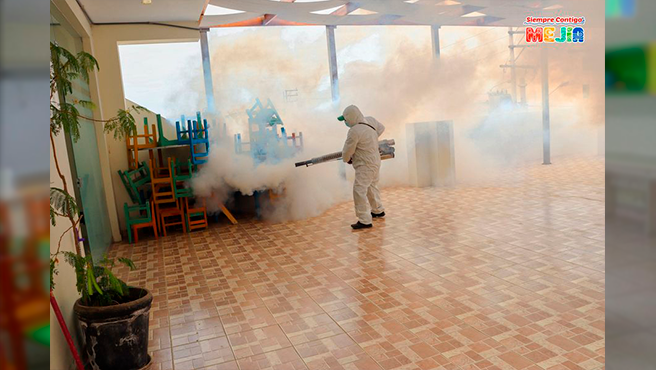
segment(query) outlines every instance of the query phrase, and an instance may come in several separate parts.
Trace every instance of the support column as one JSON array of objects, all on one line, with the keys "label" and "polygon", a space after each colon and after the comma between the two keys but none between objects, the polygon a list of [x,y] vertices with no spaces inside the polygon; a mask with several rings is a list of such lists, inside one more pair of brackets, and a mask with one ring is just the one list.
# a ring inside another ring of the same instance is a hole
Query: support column
[{"label": "support column", "polygon": [[518,101],[516,87],[517,83],[516,79],[516,71],[515,64],[516,60],[515,58],[514,32],[512,27],[509,27],[508,33],[509,37],[509,46],[511,78],[511,92],[512,102],[515,103]]},{"label": "support column", "polygon": [[439,32],[440,26],[438,25],[431,25],[431,35],[432,47],[433,55],[434,59],[439,59],[440,57],[440,47]]},{"label": "support column", "polygon": [[519,87],[519,103],[522,107],[527,105],[526,96],[526,87],[527,85],[524,77],[520,77],[518,85]]},{"label": "support column", "polygon": [[549,100],[549,86],[548,63],[548,51],[547,47],[543,46],[541,52],[541,66],[542,88],[542,110],[543,132],[543,164],[546,165],[551,164],[550,157],[550,123]]},{"label": "support column", "polygon": [[207,33],[209,32],[209,29],[200,29],[200,40],[202,60],[204,80],[205,86],[207,105],[207,109],[209,113],[216,113],[216,110],[214,97],[212,75]]},{"label": "support column", "polygon": [[336,53],[335,41],[335,37],[334,33],[336,26],[332,25],[327,25],[326,30],[327,44],[329,61],[330,77],[332,102],[339,102],[339,85],[337,64]]}]

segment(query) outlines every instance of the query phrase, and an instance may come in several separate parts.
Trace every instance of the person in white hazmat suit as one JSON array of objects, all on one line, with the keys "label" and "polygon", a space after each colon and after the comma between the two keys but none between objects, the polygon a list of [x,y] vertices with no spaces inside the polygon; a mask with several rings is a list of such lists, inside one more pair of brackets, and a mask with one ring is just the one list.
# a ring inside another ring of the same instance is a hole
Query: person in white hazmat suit
[{"label": "person in white hazmat suit", "polygon": [[385,216],[378,186],[381,161],[379,151],[378,139],[386,128],[373,117],[365,117],[354,104],[344,108],[343,115],[337,119],[344,122],[350,128],[342,152],[343,161],[353,165],[355,172],[355,179],[353,189],[355,212],[358,219],[357,223],[350,225],[354,229],[372,228],[372,218],[380,218]]}]

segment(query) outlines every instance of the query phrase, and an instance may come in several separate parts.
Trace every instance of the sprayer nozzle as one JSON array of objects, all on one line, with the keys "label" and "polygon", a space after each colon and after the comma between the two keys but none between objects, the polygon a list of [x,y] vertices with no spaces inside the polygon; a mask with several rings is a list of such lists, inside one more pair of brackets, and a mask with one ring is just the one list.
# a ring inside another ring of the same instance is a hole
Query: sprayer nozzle
[{"label": "sprayer nozzle", "polygon": [[344,121],[345,119],[343,115],[341,117],[340,115],[337,119],[340,121]]}]

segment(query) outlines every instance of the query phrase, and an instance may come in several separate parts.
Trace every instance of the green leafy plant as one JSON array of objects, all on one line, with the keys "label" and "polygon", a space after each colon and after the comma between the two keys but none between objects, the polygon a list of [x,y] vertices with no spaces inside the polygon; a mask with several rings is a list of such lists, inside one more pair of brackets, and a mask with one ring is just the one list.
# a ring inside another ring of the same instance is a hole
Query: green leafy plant
[{"label": "green leafy plant", "polygon": [[[90,256],[83,257],[71,252],[67,251],[62,253],[68,263],[75,269],[76,275],[76,286],[78,291],[82,296],[82,304],[89,306],[105,306],[122,303],[130,299],[130,290],[128,285],[116,277],[112,271],[117,260],[105,257],[97,263],[93,264],[93,268],[88,268],[92,264]],[[126,258],[118,258],[118,261],[131,269],[135,268],[133,262]]]},{"label": "green leafy plant", "polygon": [[[110,271],[115,265],[115,261],[106,258],[94,264],[90,256],[85,256],[82,252],[78,229],[82,217],[75,199],[70,193],[67,182],[60,168],[54,138],[62,132],[74,141],[80,140],[80,124],[102,123],[104,133],[111,133],[115,139],[122,139],[137,132],[134,114],[148,109],[134,105],[127,109],[119,109],[116,116],[103,120],[87,117],[81,114],[77,107],[93,109],[94,105],[91,101],[68,99],[73,92],[73,84],[76,79],[88,82],[90,73],[99,68],[98,62],[91,54],[84,52],[74,54],[57,44],[50,42],[50,140],[55,166],[61,182],[60,186],[50,186],[50,221],[54,227],[60,217],[68,220],[71,226],[61,234],[56,252],[51,255],[50,264],[50,274],[51,290],[54,290],[54,277],[58,272],[59,255],[63,255],[65,259],[76,271],[77,289],[81,295],[83,304],[100,306],[120,303],[129,297],[129,287]],[[73,233],[75,252],[60,252],[62,240],[69,232]],[[128,259],[119,257],[118,261],[133,269],[135,265]]]}]

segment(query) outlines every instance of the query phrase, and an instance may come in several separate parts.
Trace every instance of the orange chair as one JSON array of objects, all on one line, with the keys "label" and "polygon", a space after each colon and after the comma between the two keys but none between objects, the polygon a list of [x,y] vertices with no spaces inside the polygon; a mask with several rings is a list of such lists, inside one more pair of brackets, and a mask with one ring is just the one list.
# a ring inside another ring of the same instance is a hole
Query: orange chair
[{"label": "orange chair", "polygon": [[[182,225],[183,232],[186,232],[186,228],[184,216],[184,211],[180,207],[182,202],[176,202],[176,207],[163,208],[159,210],[158,219],[159,224],[163,236],[167,236],[166,231],[167,227]],[[174,217],[179,218],[179,220],[174,220],[172,221],[169,219]]]},{"label": "orange chair", "polygon": [[200,202],[193,198],[194,197],[192,188],[186,187],[186,183],[193,177],[193,167],[191,160],[189,160],[186,172],[180,163],[176,163],[174,160],[170,162],[170,171],[172,175],[172,181],[175,198],[184,203],[185,217],[186,226],[188,231],[204,228],[208,226],[205,201]]},{"label": "orange chair", "polygon": [[208,227],[207,215],[205,203],[204,201],[200,201],[197,199],[190,199],[189,197],[185,197],[184,200],[186,219],[188,230],[190,231],[198,229],[204,229]]},{"label": "orange chair", "polygon": [[[152,175],[151,179],[151,183],[152,197],[157,209],[157,204],[175,203],[175,198],[173,190],[172,179],[170,175],[170,171],[168,171],[168,175],[160,171],[157,177]],[[151,158],[150,165],[151,173],[155,172],[156,166],[153,160]],[[169,157],[169,169],[170,167],[171,160]]]},{"label": "orange chair", "polygon": [[153,177],[170,177],[170,167],[165,165],[162,154],[162,151],[158,149],[157,152],[157,156],[153,155],[153,151],[150,151],[150,160],[151,172]]},{"label": "orange chair", "polygon": [[[184,213],[181,201],[175,197],[174,191],[174,187],[171,175],[172,158],[168,158],[168,176],[163,176],[164,172],[160,172],[160,177],[152,178],[151,183],[152,193],[152,197],[155,208],[155,216],[158,224],[158,228],[165,237],[166,235],[166,227],[181,225],[184,231],[186,232]],[[153,160],[151,160],[151,171],[155,172],[155,165]],[[180,221],[174,220],[172,221],[171,218],[178,218]]]},{"label": "orange chair", "polygon": [[[139,167],[139,150],[144,149],[152,149],[157,147],[157,132],[154,124],[151,125],[152,132],[150,132],[148,125],[147,118],[144,116],[144,134],[138,134],[138,132],[131,136],[127,136],[126,140],[128,163],[128,169],[133,170]],[[150,158],[153,158],[152,152],[150,152]]]}]

